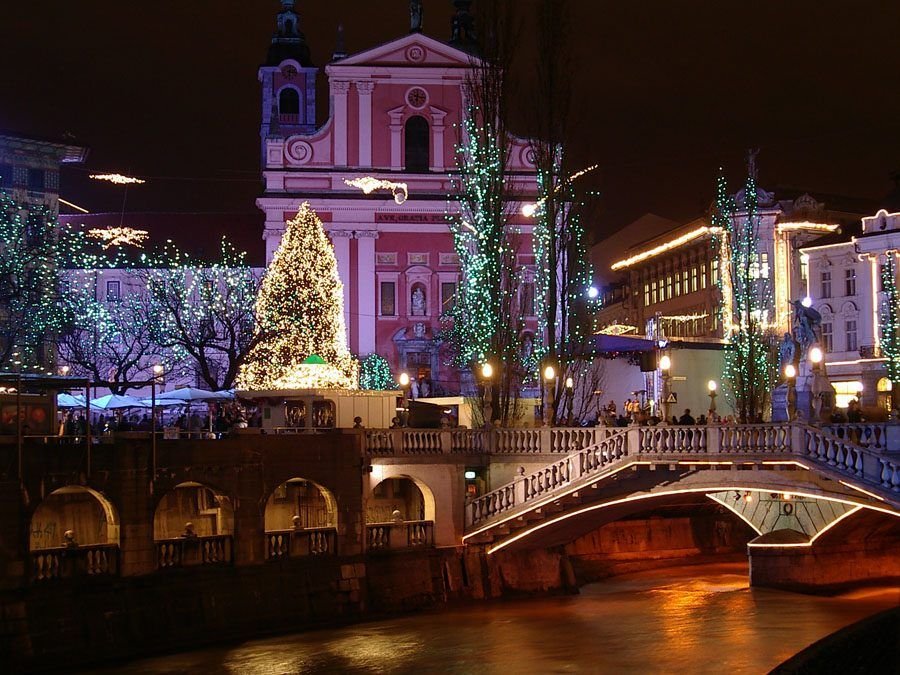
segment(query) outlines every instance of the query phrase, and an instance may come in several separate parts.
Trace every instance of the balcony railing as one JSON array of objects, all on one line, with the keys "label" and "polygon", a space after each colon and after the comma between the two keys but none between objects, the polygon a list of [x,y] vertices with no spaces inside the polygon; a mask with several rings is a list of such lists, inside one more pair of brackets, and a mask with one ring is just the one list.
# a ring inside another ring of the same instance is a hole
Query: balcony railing
[{"label": "balcony railing", "polygon": [[289,558],[329,555],[336,555],[337,532],[334,527],[326,528],[312,528],[293,530],[266,531],[265,535],[266,547],[266,560],[279,560]]},{"label": "balcony railing", "polygon": [[162,570],[194,566],[217,565],[225,565],[233,563],[233,535],[214,535],[212,536],[190,537],[160,540],[155,541],[157,569]]},{"label": "balcony railing", "polygon": [[367,524],[366,529],[367,535],[366,539],[368,551],[380,551],[410,549],[429,547],[434,545],[433,521],[426,521],[408,521]]},{"label": "balcony railing", "polygon": [[70,548],[61,547],[31,551],[32,565],[32,579],[36,582],[85,576],[114,576],[118,574],[119,554],[119,546],[114,544],[98,544]]}]

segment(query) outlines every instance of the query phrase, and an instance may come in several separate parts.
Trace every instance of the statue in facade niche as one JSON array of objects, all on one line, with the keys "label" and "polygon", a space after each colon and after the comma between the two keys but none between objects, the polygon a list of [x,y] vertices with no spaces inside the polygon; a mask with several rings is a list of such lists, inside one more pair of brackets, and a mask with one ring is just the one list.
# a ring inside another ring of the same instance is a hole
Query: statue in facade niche
[{"label": "statue in facade niche", "polygon": [[423,316],[426,314],[425,295],[421,287],[417,287],[413,290],[412,297],[412,315],[417,316]]}]

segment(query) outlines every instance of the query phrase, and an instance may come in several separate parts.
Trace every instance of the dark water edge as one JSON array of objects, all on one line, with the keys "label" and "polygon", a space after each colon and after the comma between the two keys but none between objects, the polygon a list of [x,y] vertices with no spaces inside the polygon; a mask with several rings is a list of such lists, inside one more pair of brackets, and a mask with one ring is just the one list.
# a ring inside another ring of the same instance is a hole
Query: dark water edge
[{"label": "dark water edge", "polygon": [[900,587],[863,588],[828,598],[748,587],[746,564],[713,564],[693,567],[660,569],[617,577],[583,587],[580,595],[470,604],[345,626],[252,640],[129,662],[83,672],[106,673],[420,673],[624,673],[686,672],[695,673],[766,673],[814,642],[856,621],[900,604]]}]

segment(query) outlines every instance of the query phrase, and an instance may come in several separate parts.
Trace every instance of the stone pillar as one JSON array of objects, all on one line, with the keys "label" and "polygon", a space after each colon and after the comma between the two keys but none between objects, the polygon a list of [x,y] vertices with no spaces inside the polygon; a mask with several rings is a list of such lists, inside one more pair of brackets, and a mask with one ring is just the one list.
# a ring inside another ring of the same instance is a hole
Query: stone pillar
[{"label": "stone pillar", "polygon": [[355,236],[358,240],[357,287],[356,291],[357,301],[359,353],[362,355],[375,352],[376,344],[376,304],[375,243],[378,236],[378,231],[357,231]]},{"label": "stone pillar", "polygon": [[445,112],[433,107],[431,108],[432,126],[432,153],[431,169],[434,171],[443,171],[444,167],[444,132],[445,128],[444,124]]},{"label": "stone pillar", "polygon": [[334,163],[336,167],[346,167],[348,163],[348,122],[347,99],[350,83],[346,81],[331,81],[334,109]]},{"label": "stone pillar", "polygon": [[375,87],[375,82],[369,81],[356,82],[356,87],[358,94],[359,109],[358,118],[359,167],[372,167],[372,93]]},{"label": "stone pillar", "polygon": [[350,240],[355,234],[349,230],[331,230],[329,233],[334,247],[337,265],[338,274],[343,286],[344,318],[348,343],[349,348],[351,315],[350,276]]},{"label": "stone pillar", "polygon": [[403,168],[402,146],[402,136],[404,128],[402,123],[403,109],[399,108],[388,112],[391,122],[389,127],[391,134],[391,168],[395,170],[399,170]]}]

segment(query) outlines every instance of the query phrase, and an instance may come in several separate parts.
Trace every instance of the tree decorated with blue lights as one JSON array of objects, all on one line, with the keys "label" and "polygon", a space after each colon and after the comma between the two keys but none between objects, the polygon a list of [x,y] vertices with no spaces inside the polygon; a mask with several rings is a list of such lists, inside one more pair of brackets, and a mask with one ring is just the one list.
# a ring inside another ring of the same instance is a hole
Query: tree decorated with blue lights
[{"label": "tree decorated with blue lights", "polygon": [[473,57],[464,87],[467,104],[457,147],[457,173],[453,180],[453,199],[459,204],[458,212],[447,216],[462,271],[454,308],[446,315],[447,327],[444,333],[458,366],[470,369],[478,376],[481,363],[491,362],[494,372],[490,388],[492,419],[505,423],[515,415],[522,379],[521,335],[523,323],[519,290],[523,280],[523,270],[518,266],[517,257],[521,235],[511,221],[516,204],[514,191],[506,171],[510,150],[510,137],[507,127],[508,71],[513,39],[509,12],[499,3],[487,3],[480,14],[484,33],[492,37],[480,44],[479,57]]},{"label": "tree decorated with blue lights", "polygon": [[397,385],[387,359],[376,353],[372,353],[361,360],[360,367],[360,376],[359,381],[360,389],[373,391],[397,389]]},{"label": "tree decorated with blue lights", "polygon": [[760,272],[762,268],[759,247],[759,232],[760,220],[755,165],[752,154],[742,202],[739,206],[728,192],[727,182],[721,170],[717,182],[716,201],[712,219],[714,255],[720,260],[718,284],[723,297],[721,317],[726,344],[722,377],[726,396],[741,422],[753,422],[762,416],[767,407],[769,396],[776,379],[776,363],[772,330],[769,324],[769,316],[773,309],[770,285]]}]

